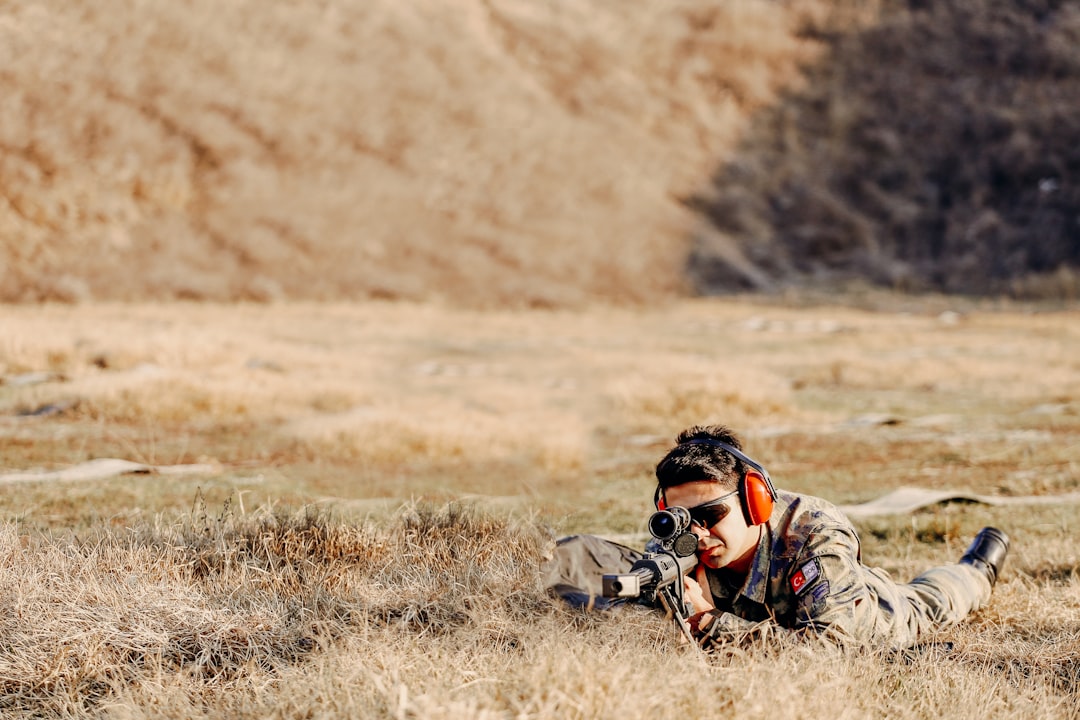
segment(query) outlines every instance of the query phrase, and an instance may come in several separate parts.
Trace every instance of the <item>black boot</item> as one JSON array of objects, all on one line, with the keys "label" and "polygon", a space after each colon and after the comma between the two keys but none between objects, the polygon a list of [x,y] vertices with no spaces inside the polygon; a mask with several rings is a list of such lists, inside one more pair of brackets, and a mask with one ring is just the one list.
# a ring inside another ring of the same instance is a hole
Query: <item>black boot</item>
[{"label": "black boot", "polygon": [[1009,547],[1009,538],[1005,533],[998,529],[991,527],[985,527],[978,533],[959,562],[974,566],[985,574],[992,588],[995,584],[999,573],[1004,563]]}]

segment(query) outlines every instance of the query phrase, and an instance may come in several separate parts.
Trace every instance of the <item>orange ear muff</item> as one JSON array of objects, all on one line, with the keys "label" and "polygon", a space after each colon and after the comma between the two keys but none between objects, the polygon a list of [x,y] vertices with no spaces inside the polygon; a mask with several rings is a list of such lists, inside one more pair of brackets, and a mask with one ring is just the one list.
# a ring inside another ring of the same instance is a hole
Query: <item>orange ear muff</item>
[{"label": "orange ear muff", "polygon": [[762,474],[754,470],[750,470],[744,475],[740,489],[740,497],[747,525],[751,526],[763,524],[769,520],[773,509],[775,494],[768,479]]},{"label": "orange ear muff", "polygon": [[662,488],[658,485],[654,494],[654,505],[658,511],[666,510],[666,504]]}]

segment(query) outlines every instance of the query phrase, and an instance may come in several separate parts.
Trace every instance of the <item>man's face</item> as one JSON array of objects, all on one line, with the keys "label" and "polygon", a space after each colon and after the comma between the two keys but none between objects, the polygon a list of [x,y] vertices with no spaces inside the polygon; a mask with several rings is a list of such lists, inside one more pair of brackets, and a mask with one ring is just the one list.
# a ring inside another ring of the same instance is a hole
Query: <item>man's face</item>
[{"label": "man's face", "polygon": [[[757,546],[761,530],[760,526],[748,526],[738,505],[739,501],[737,495],[731,495],[722,505],[727,511],[721,510],[717,516],[722,515],[720,520],[706,529],[695,523],[691,525],[691,530],[698,539],[698,555],[700,562],[707,567],[717,569],[727,567],[739,570],[747,569]],[[720,498],[730,493],[725,487],[713,481],[694,481],[665,489],[666,506],[681,506],[689,509]]]}]

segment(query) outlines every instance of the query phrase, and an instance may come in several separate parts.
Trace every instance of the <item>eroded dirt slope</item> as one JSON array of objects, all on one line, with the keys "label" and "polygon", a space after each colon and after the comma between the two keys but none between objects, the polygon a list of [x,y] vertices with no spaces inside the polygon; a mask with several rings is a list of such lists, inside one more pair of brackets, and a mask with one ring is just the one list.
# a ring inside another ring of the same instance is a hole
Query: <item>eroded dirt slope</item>
[{"label": "eroded dirt slope", "polygon": [[817,45],[796,35],[820,3],[755,0],[632,2],[621,0],[446,0],[328,0],[300,3],[105,0],[91,3],[0,3],[0,300],[353,298],[368,297],[439,299],[473,305],[572,305],[598,298],[618,301],[651,299],[679,291],[689,215],[678,201],[706,180],[718,156],[733,145],[749,115],[799,78],[798,63],[814,56]]}]

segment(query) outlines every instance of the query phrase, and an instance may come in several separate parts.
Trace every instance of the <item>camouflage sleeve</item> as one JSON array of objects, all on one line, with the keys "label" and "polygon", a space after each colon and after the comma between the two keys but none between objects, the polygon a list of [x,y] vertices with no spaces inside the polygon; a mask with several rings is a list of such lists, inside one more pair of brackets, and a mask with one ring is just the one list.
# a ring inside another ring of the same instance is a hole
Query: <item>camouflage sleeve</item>
[{"label": "camouflage sleeve", "polygon": [[852,638],[839,628],[830,626],[821,628],[807,626],[794,628],[783,627],[773,620],[755,621],[748,620],[727,612],[723,612],[716,616],[715,620],[701,628],[695,635],[700,646],[705,649],[729,645],[740,641],[765,638],[765,637],[799,639],[808,638],[823,639],[840,644],[846,643]]},{"label": "camouflage sleeve", "polygon": [[[874,601],[866,582],[860,559],[860,543],[853,529],[847,526],[829,523],[820,526],[811,531],[799,556],[791,567],[791,574],[785,587],[795,595],[795,628],[814,631],[838,638],[866,640],[874,628],[866,626],[868,618],[872,624],[872,613],[860,612],[860,606]],[[861,609],[870,610],[870,603]]]},{"label": "camouflage sleeve", "polygon": [[782,627],[773,620],[755,621],[745,619],[729,612],[718,612],[711,621],[700,626],[694,637],[703,650],[736,644],[743,641],[754,640],[770,637],[789,637],[794,638],[804,635],[806,631]]},{"label": "camouflage sleeve", "polygon": [[732,613],[715,611],[713,620],[701,628],[698,634],[699,642],[704,646],[722,643],[728,640],[761,630],[767,625],[776,625],[773,621],[769,620],[761,622],[757,622],[742,618]]}]

